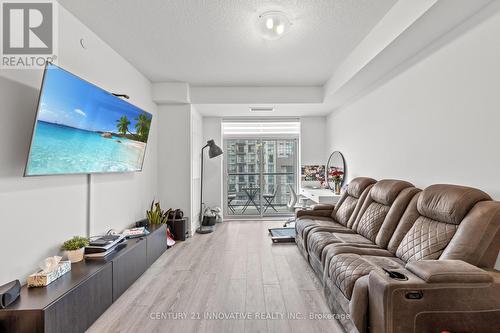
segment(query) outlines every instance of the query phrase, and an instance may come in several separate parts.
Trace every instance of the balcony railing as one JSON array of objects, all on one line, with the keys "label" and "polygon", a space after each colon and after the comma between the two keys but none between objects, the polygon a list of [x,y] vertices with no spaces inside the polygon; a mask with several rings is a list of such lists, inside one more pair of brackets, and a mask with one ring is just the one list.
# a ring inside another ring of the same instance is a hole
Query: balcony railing
[{"label": "balcony railing", "polygon": [[[295,187],[295,172],[231,172],[227,174],[228,178],[227,183],[227,193],[229,212],[230,215],[259,215],[263,210],[263,214],[282,214],[289,213],[287,206],[290,196],[288,185]],[[239,177],[246,177],[243,180]],[[254,179],[247,179],[250,177]]]}]

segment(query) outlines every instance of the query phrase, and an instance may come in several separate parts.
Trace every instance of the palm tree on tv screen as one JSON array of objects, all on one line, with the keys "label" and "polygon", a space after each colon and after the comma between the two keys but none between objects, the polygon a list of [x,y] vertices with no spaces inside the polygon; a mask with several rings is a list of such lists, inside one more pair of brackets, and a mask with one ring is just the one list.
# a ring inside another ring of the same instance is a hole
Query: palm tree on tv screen
[{"label": "palm tree on tv screen", "polygon": [[148,135],[151,123],[151,121],[145,113],[142,113],[144,114],[140,114],[137,118],[134,119],[138,122],[136,122],[135,127],[137,134],[139,137],[141,141],[146,142]]},{"label": "palm tree on tv screen", "polygon": [[119,133],[125,135],[128,131],[129,133],[128,127],[130,124],[131,123],[126,116],[122,116],[118,121],[117,119],[117,128]]}]

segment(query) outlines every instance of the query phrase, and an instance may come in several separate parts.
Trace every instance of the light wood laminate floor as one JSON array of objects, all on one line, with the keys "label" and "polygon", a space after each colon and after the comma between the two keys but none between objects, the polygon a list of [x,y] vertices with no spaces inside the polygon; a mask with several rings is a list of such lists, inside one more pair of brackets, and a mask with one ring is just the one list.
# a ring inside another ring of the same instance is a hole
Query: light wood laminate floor
[{"label": "light wood laminate floor", "polygon": [[211,234],[197,235],[184,242],[179,242],[165,253],[89,328],[88,332],[273,332],[343,332],[335,319],[309,320],[311,315],[331,313],[322,294],[320,283],[294,244],[272,244],[267,229],[281,226],[283,222],[273,221],[230,221],[217,225],[217,230]]}]

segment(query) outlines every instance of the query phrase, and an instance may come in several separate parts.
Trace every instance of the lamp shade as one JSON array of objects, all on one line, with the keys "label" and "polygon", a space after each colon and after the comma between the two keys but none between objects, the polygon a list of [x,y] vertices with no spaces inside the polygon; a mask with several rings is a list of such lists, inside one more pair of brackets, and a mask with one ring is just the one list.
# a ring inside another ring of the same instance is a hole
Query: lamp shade
[{"label": "lamp shade", "polygon": [[223,154],[223,152],[221,148],[215,144],[214,140],[210,140],[206,142],[209,148],[209,153],[208,151],[209,158],[213,158]]}]

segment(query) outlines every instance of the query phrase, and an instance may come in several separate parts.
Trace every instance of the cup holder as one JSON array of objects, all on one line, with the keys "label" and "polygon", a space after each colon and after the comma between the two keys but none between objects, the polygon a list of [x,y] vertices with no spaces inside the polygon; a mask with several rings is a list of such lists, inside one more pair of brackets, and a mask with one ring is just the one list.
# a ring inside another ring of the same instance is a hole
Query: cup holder
[{"label": "cup holder", "polygon": [[385,268],[382,269],[388,274],[391,279],[399,280],[400,281],[404,281],[408,280],[408,277],[405,275],[399,272],[385,269]]}]

